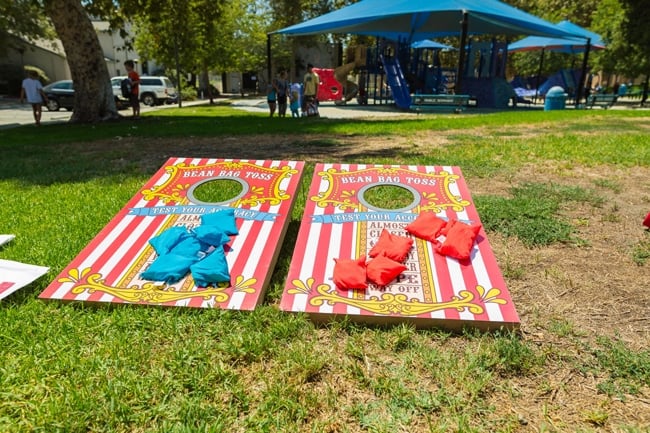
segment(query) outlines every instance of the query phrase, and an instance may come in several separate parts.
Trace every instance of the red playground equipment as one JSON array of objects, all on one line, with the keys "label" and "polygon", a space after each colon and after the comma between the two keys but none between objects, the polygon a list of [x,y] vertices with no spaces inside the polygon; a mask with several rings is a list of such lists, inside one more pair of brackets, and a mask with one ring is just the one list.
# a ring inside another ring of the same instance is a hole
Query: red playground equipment
[{"label": "red playground equipment", "polygon": [[348,74],[357,66],[357,62],[351,62],[333,69],[321,68],[313,68],[314,72],[319,75],[319,87],[317,97],[318,101],[334,101],[343,104],[352,99],[357,95],[359,88],[356,83],[347,79]]}]

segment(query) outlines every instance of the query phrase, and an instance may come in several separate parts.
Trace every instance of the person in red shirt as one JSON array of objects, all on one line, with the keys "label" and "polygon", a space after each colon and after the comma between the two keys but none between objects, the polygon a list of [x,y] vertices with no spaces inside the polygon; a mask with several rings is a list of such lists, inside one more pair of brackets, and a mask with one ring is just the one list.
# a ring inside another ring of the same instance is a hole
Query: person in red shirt
[{"label": "person in red shirt", "polygon": [[140,79],[139,74],[135,70],[134,60],[126,60],[124,63],[125,69],[126,67],[128,77],[131,82],[131,87],[130,104],[133,110],[133,117],[137,119],[140,115],[139,87]]}]

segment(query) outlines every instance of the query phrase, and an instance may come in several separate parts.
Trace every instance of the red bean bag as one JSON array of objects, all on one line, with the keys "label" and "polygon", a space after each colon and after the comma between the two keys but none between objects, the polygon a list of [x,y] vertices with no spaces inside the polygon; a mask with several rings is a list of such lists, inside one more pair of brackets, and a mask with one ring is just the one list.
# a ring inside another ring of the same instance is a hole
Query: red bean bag
[{"label": "red bean bag", "polygon": [[369,257],[376,257],[382,255],[382,254],[389,258],[398,262],[403,262],[406,258],[413,244],[413,239],[391,234],[388,230],[383,229],[378,241],[369,252]]},{"label": "red bean bag", "polygon": [[367,279],[380,286],[386,286],[405,270],[408,268],[402,264],[383,255],[374,258],[367,263],[366,268]]},{"label": "red bean bag", "polygon": [[333,281],[338,288],[343,290],[352,289],[367,289],[366,276],[366,256],[362,256],[358,259],[345,259],[335,258],[335,264],[333,274]]},{"label": "red bean bag", "polygon": [[440,234],[441,230],[447,225],[448,222],[438,217],[433,213],[429,212],[424,212],[419,214],[415,220],[405,227],[406,231],[419,238],[435,243],[437,238]]},{"label": "red bean bag", "polygon": [[451,220],[441,233],[446,235],[444,242],[435,250],[440,254],[456,258],[461,260],[469,258],[473,244],[481,228],[481,224],[466,224],[456,220]]}]

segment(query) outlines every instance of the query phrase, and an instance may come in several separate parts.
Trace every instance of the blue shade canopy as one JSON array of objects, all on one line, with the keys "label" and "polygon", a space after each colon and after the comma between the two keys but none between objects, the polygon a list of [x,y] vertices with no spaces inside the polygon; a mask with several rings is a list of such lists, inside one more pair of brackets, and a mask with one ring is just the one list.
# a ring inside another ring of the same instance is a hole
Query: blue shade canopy
[{"label": "blue shade canopy", "polygon": [[438,37],[457,36],[461,33],[461,23],[464,13],[468,13],[468,27],[467,34],[532,35],[555,37],[577,37],[573,32],[561,29],[549,22],[497,0],[362,0],[351,5],[307,21],[276,31],[275,33],[298,35],[308,35],[326,33],[343,33],[376,36],[396,40],[414,41]]},{"label": "blue shade canopy", "polygon": [[452,50],[456,48],[437,42],[427,39],[424,40],[420,40],[412,43],[410,48],[419,49],[437,49]]},{"label": "blue shade canopy", "polygon": [[606,46],[600,35],[585,29],[570,22],[565,20],[555,26],[562,29],[580,36],[576,38],[555,38],[534,36],[530,36],[508,45],[508,52],[520,52],[545,49],[544,50],[549,51],[567,53],[580,53],[584,52],[587,46],[587,39],[590,38],[590,49],[604,49]]}]

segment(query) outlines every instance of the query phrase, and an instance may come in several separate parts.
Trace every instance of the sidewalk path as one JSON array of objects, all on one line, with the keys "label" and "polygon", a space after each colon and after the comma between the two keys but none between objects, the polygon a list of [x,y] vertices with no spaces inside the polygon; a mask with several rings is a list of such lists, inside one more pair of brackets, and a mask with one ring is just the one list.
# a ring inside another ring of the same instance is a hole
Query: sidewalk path
[{"label": "sidewalk path", "polygon": [[[353,102],[346,105],[337,105],[332,101],[319,103],[319,113],[321,117],[333,119],[346,119],[353,118],[360,119],[373,117],[417,117],[417,113],[400,110],[393,106],[385,104],[381,105],[365,105],[363,106]],[[265,98],[259,98],[255,99],[237,99],[232,101],[232,107],[238,109],[252,112],[265,113],[269,112],[267,102]],[[291,117],[289,109],[286,117]]]},{"label": "sidewalk path", "polygon": [[[21,104],[18,98],[6,98],[0,97],[0,129],[5,129],[25,125],[34,125],[34,122],[31,105],[26,103]],[[64,109],[57,111],[49,111],[44,107],[42,113],[41,124],[65,123],[70,119],[72,112]],[[142,113],[161,109],[178,107],[177,103],[169,105],[161,105],[153,107],[142,105],[141,110]],[[193,105],[205,104],[207,101],[200,100],[198,101],[187,101],[182,103],[183,107]],[[131,109],[118,111],[122,116],[129,117],[131,114]]]},{"label": "sidewalk path", "polygon": [[[331,101],[320,103],[319,110],[321,118],[338,119],[391,118],[417,118],[417,113],[400,110],[390,104],[376,105],[371,104],[362,106],[354,102],[347,105],[337,105]],[[0,97],[0,129],[4,129],[23,125],[34,124],[31,107],[29,104],[20,104],[18,99]],[[248,98],[242,99],[234,98],[230,100],[233,108],[256,113],[268,113],[268,106],[265,98]],[[44,108],[42,118],[42,124],[65,123],[70,119],[71,113],[63,109],[56,112],[51,112]],[[177,108],[177,104],[161,105],[153,107],[142,106],[141,111],[146,112],[169,108]],[[183,107],[208,104],[208,100],[198,100],[194,101],[186,101],[182,103]],[[615,109],[639,109],[639,107],[619,104],[611,108]],[[533,109],[543,110],[543,105],[535,107],[524,106],[516,109],[528,110]],[[131,114],[130,110],[119,110],[120,115],[127,117]],[[475,108],[467,112],[478,112],[479,110]],[[291,117],[289,112],[287,117]]]}]

